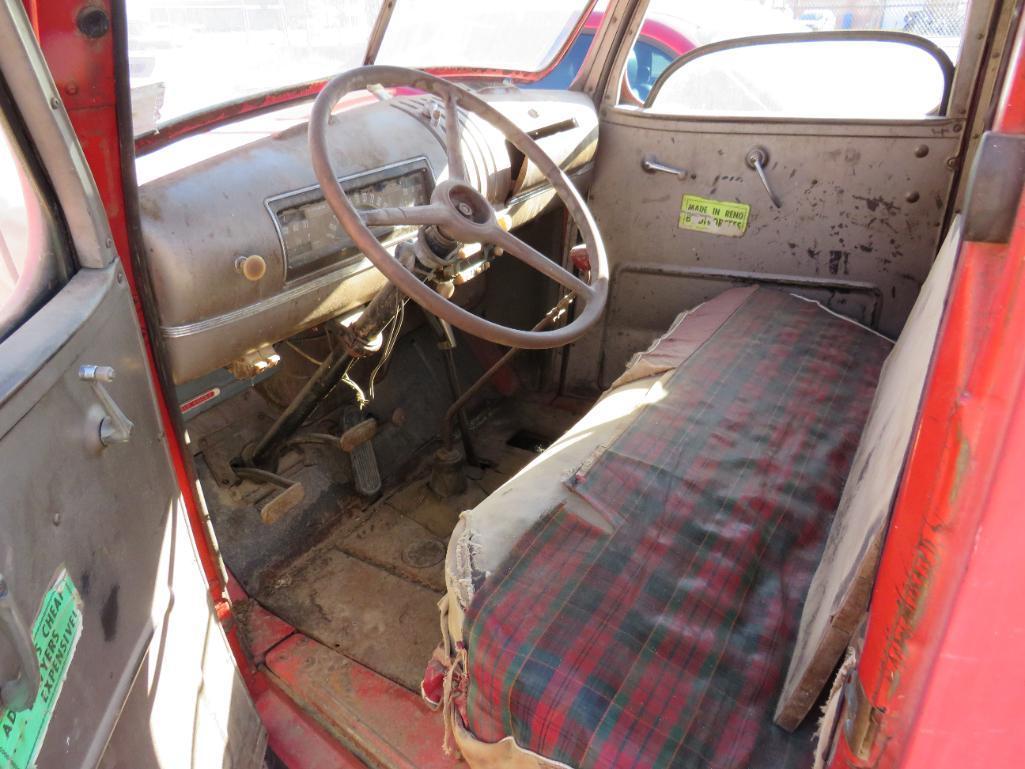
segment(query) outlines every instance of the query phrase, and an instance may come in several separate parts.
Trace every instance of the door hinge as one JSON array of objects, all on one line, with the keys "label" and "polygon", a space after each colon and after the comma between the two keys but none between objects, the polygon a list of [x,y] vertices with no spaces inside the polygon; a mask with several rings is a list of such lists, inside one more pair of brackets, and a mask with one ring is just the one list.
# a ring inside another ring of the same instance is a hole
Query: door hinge
[{"label": "door hinge", "polygon": [[982,136],[972,168],[967,187],[964,221],[964,239],[968,241],[991,243],[1008,243],[1010,239],[1025,179],[1025,136],[986,132]]},{"label": "door hinge", "polygon": [[846,702],[844,721],[845,736],[848,747],[858,759],[867,760],[870,756],[878,734],[884,710],[872,705],[865,693],[858,675],[855,670],[851,675],[845,687],[844,695]]}]

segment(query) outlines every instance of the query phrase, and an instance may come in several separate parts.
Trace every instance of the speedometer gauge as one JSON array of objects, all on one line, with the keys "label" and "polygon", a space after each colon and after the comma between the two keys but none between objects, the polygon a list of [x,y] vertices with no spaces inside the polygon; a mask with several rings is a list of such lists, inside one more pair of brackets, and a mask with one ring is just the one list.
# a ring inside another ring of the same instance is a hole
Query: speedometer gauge
[{"label": "speedometer gauge", "polygon": [[[362,257],[324,199],[319,186],[276,196],[268,200],[267,205],[279,234],[286,267],[286,281],[291,281],[323,271],[358,262]],[[339,180],[353,204],[358,210],[419,205],[428,203],[434,183],[426,159],[419,158]],[[376,237],[387,245],[407,237],[417,230],[415,226],[385,226],[371,228]]]}]

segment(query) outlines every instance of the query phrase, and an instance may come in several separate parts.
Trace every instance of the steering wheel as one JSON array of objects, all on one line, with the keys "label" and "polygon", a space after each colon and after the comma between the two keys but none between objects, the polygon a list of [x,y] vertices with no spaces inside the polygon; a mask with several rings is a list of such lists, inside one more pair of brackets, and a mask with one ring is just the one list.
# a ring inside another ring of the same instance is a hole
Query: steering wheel
[{"label": "steering wheel", "polygon": [[[314,171],[328,204],[355,245],[388,280],[421,307],[466,332],[501,345],[527,349],[545,349],[567,345],[580,337],[598,321],[608,301],[608,265],[604,245],[595,222],[582,198],[561,168],[524,132],[484,100],[463,87],[421,71],[395,66],[365,66],[340,74],[327,83],[315,101],[309,125],[309,141]],[[375,85],[413,88],[438,96],[445,106],[445,139],[448,163],[448,178],[437,184],[427,205],[357,211],[344,191],[332,167],[328,149],[327,128],[333,108],[348,93]],[[460,243],[493,244],[574,293],[576,303],[584,305],[569,324],[549,331],[522,330],[488,321],[455,304],[432,288],[390,254],[368,228],[381,225],[435,227],[448,239]],[[508,141],[537,166],[563,202],[586,243],[591,278],[588,284],[500,226],[494,208],[479,191],[467,183],[462,154],[459,106],[481,117],[500,130]]]}]

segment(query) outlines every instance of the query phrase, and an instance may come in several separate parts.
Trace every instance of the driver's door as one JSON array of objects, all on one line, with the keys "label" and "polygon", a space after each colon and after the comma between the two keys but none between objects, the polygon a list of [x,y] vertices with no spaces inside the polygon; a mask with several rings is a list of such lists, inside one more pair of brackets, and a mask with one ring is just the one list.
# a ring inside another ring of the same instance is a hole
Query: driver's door
[{"label": "driver's door", "polygon": [[0,768],[121,766],[126,767],[260,766],[264,741],[262,730],[212,611],[172,469],[134,306],[93,182],[18,1],[6,0],[0,10],[0,485]]}]

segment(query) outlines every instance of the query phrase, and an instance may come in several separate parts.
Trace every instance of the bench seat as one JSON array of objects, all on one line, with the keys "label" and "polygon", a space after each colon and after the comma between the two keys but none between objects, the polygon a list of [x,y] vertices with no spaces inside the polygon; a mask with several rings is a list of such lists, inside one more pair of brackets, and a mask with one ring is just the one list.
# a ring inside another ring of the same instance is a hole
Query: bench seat
[{"label": "bench seat", "polygon": [[772,724],[772,714],[797,633],[802,607],[869,410],[881,367],[892,345],[888,340],[807,300],[763,287],[728,291],[678,320],[661,341],[639,358],[590,415],[489,500],[464,517],[449,549],[448,645],[461,651],[460,669],[454,677],[451,714],[460,748],[472,766],[546,764],[579,767],[788,767],[808,764],[810,734],[785,732]]}]

